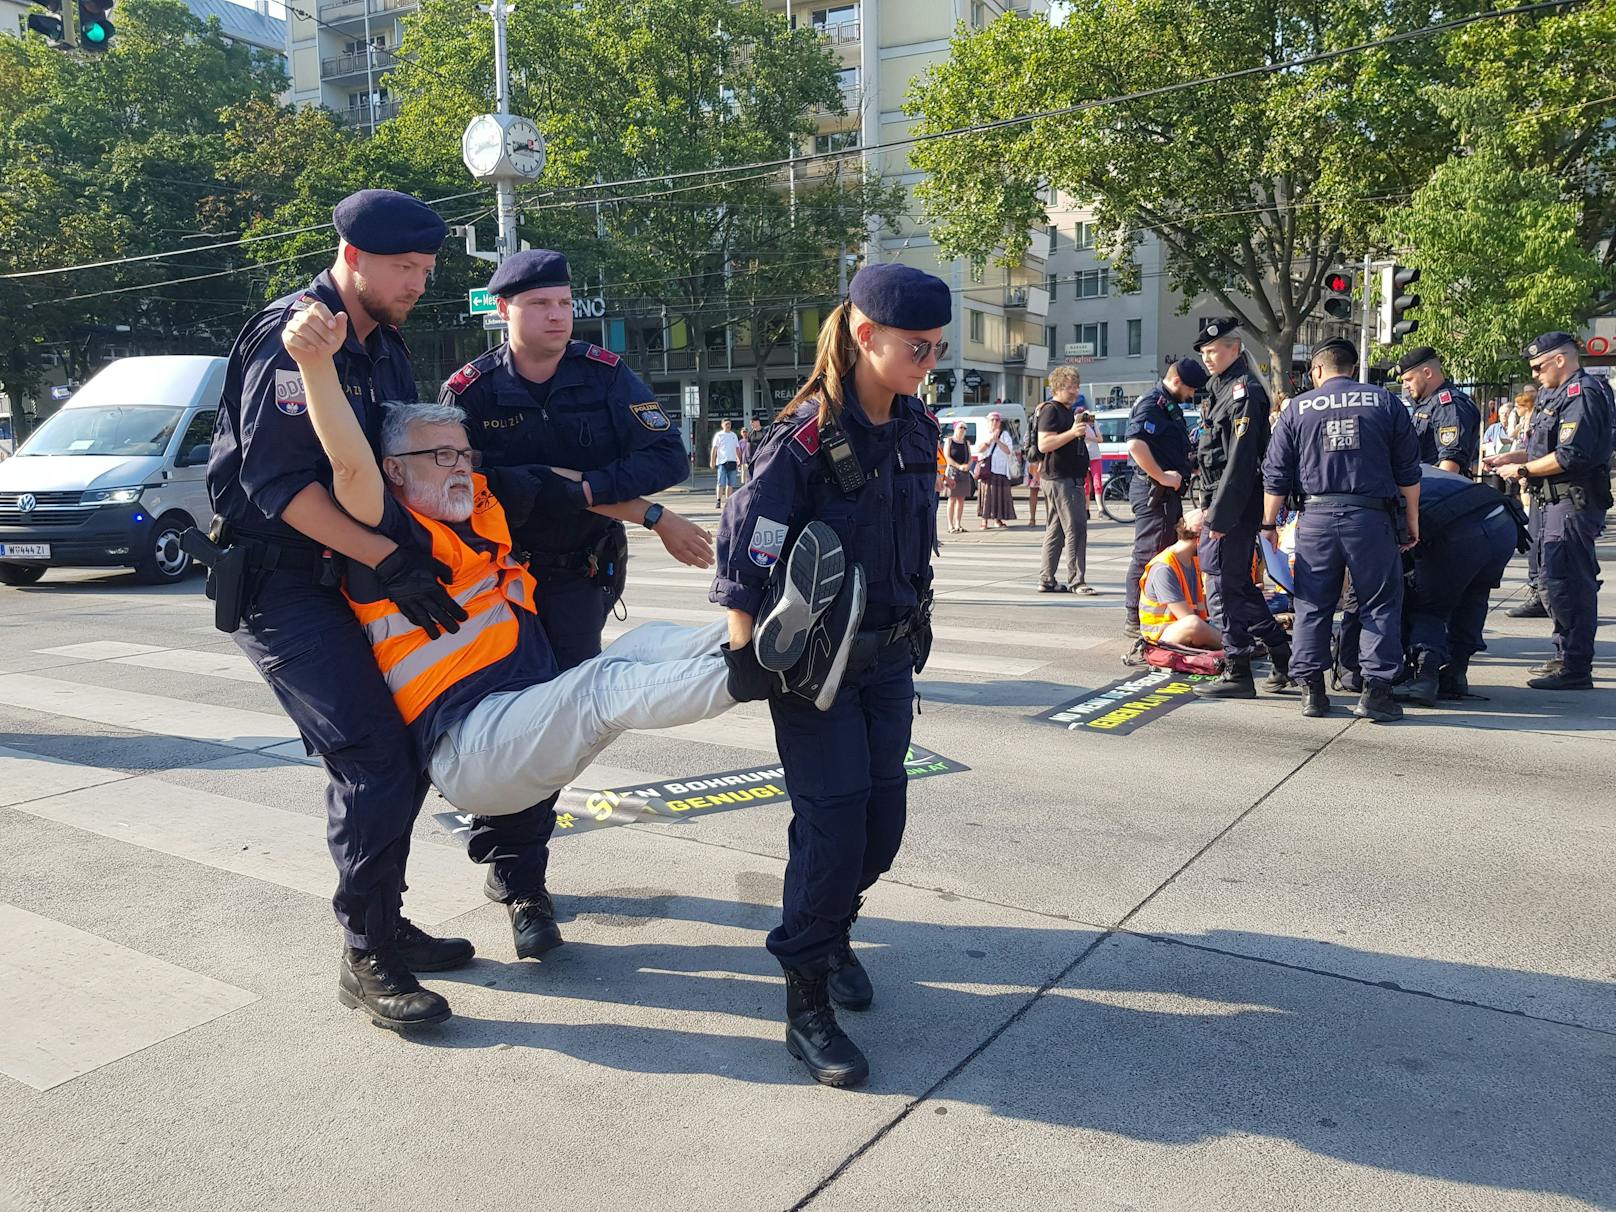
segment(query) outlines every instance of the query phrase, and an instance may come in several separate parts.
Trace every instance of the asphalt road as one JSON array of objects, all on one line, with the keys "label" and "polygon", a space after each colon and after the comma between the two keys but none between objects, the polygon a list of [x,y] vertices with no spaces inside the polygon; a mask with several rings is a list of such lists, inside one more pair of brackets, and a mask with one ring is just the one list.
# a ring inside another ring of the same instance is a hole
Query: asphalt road
[{"label": "asphalt road", "polygon": [[[0,590],[0,1209],[602,1208],[1477,1209],[1616,1207],[1616,954],[1615,631],[1603,629],[1599,690],[1574,695],[1525,691],[1525,669],[1549,655],[1547,624],[1494,616],[1472,681],[1487,700],[1420,711],[1389,727],[1334,717],[1305,721],[1294,694],[1234,705],[1187,701],[1128,732],[1062,728],[1033,717],[1120,679],[1123,528],[1101,521],[1091,531],[1091,599],[1035,594],[1037,534],[1025,528],[951,538],[939,562],[938,645],[921,685],[915,742],[970,769],[913,781],[909,833],[894,872],[875,889],[856,933],[877,1003],[843,1022],[872,1058],[872,1084],[859,1093],[817,1088],[782,1047],[783,982],[761,942],[777,915],[789,806],[747,805],[559,837],[550,870],[568,944],[542,963],[516,962],[502,910],[482,900],[480,875],[428,809],[417,826],[407,910],[422,924],[472,937],[478,962],[430,981],[457,1011],[445,1027],[402,1039],[339,1007],[321,785],[270,693],[211,622],[199,581],[153,590],[117,573],[54,573],[34,588]],[[749,705],[706,725],[624,737],[580,783],[597,789],[765,766],[775,759],[766,713]],[[711,618],[705,575],[673,565],[652,535],[634,535],[628,622]],[[1516,562],[1498,600],[1518,594],[1525,564]],[[709,511],[696,491],[667,499]]]}]

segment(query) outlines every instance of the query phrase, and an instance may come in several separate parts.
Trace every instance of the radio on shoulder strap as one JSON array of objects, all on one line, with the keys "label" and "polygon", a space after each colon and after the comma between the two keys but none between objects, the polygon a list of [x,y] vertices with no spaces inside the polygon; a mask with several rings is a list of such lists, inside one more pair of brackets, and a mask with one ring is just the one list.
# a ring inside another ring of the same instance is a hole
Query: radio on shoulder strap
[{"label": "radio on shoulder strap", "polygon": [[863,488],[867,481],[867,476],[846,434],[833,422],[820,427],[819,436],[820,451],[826,456],[831,472],[832,479],[838,490],[850,496]]}]

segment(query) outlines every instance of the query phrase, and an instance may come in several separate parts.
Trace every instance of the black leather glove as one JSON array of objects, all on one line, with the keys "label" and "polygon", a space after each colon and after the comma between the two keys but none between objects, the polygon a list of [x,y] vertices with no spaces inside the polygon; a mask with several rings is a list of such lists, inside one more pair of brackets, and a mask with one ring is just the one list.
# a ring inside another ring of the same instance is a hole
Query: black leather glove
[{"label": "black leather glove", "polygon": [[458,632],[460,622],[468,617],[466,610],[449,594],[442,583],[451,580],[452,569],[428,555],[400,547],[374,567],[382,589],[410,622],[422,628],[430,639],[438,639],[441,630],[452,634]]},{"label": "black leather glove", "polygon": [[542,465],[523,465],[514,467],[492,468],[485,473],[490,487],[504,509],[511,527],[522,527],[534,516],[551,516],[582,512],[587,506],[582,484],[558,475],[550,467]]}]

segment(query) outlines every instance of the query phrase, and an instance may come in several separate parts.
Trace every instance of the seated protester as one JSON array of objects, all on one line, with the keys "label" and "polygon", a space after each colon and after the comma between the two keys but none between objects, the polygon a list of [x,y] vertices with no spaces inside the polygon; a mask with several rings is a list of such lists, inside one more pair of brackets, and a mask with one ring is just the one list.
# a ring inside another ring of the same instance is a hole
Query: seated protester
[{"label": "seated protester", "polygon": [[[334,469],[333,497],[356,521],[431,554],[468,616],[451,635],[407,621],[362,566],[348,566],[345,589],[435,786],[460,811],[492,816],[519,812],[565,786],[617,736],[628,730],[664,728],[714,717],[740,702],[784,693],[781,677],[758,666],[753,643],[735,651],[725,642],[726,620],[698,629],[658,621],[638,626],[583,664],[561,674],[534,608],[534,578],[513,554],[506,512],[480,473],[457,406],[421,403],[391,405],[383,426],[380,468],[337,379],[331,357],[346,335],[346,319],[316,303],[287,326],[283,340],[302,370],[309,416]],[[758,636],[766,643],[778,628],[802,625],[801,593],[823,596],[828,590],[789,558],[782,564],[783,589],[759,622]],[[843,561],[824,558],[824,544],[840,548],[833,531],[823,527],[814,567],[840,582]],[[544,498],[545,488],[528,485],[527,499]],[[852,637],[829,637],[842,649]]]},{"label": "seated protester", "polygon": [[1201,516],[1197,511],[1177,520],[1175,529],[1177,541],[1148,562],[1140,582],[1140,627],[1142,640],[1150,644],[1171,644],[1183,647],[1215,650],[1221,648],[1221,635],[1208,621],[1208,613],[1198,556]]}]

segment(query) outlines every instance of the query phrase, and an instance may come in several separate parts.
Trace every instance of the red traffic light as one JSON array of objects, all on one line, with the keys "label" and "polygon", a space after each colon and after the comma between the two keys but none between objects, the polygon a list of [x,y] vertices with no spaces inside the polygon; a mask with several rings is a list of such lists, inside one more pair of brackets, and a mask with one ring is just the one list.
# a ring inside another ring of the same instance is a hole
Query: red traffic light
[{"label": "red traffic light", "polygon": [[1345,274],[1338,272],[1332,272],[1325,278],[1325,285],[1327,290],[1338,293],[1350,293],[1352,286],[1351,278]]}]

